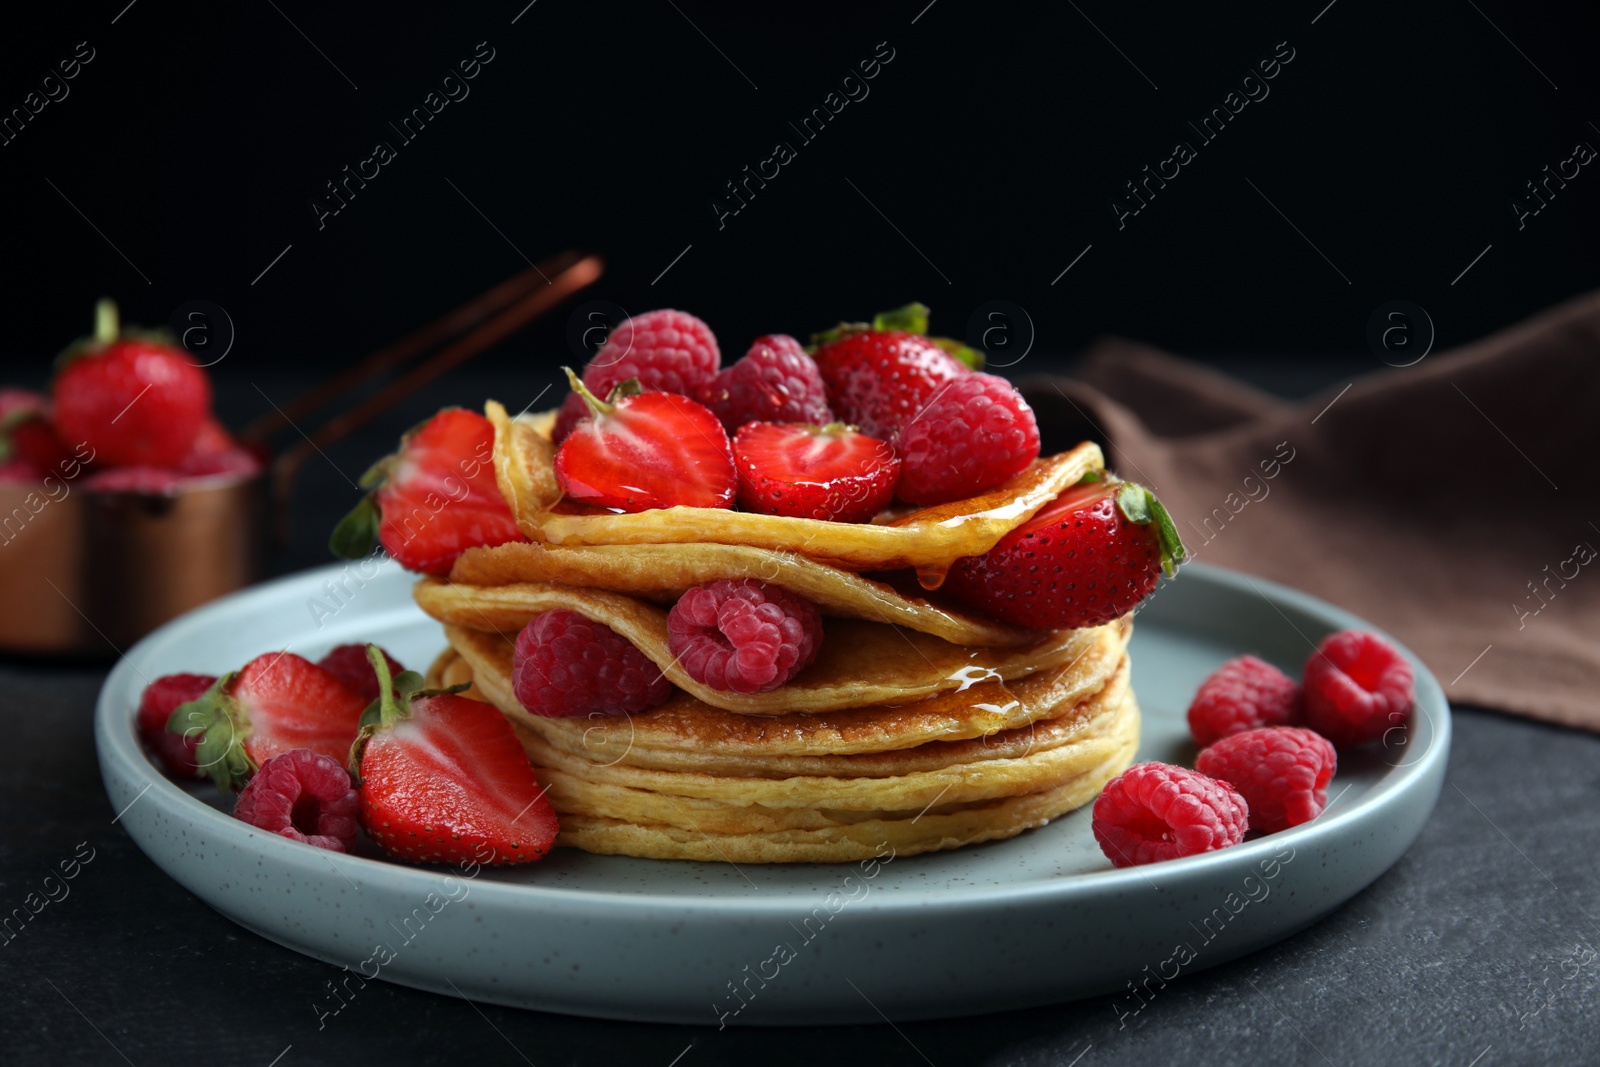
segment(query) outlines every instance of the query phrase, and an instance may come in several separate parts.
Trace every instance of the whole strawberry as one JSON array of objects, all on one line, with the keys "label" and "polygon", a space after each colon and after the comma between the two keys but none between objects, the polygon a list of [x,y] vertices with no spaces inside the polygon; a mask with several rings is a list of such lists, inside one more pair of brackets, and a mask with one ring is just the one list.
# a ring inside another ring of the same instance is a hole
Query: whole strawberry
[{"label": "whole strawberry", "polygon": [[167,724],[179,706],[204,697],[218,679],[213,676],[185,673],[160,676],[150,683],[142,693],[137,713],[137,724],[140,735],[170,776],[184,778],[204,777],[205,773],[197,767],[194,753],[199,741],[198,734],[180,735],[166,731]]},{"label": "whole strawberry", "polygon": [[17,463],[16,472],[36,479],[51,475],[61,476],[76,466],[53,426],[45,398],[31,391],[13,388],[0,389],[0,463]]},{"label": "whole strawberry", "polygon": [[355,738],[366,700],[349,690],[336,676],[294,653],[280,652],[259,655],[238,671],[224,676],[197,699],[176,707],[166,725],[168,732],[197,739],[193,761],[225,791],[241,787],[267,759],[295,749],[306,749],[344,761]]},{"label": "whole strawberry", "polygon": [[836,422],[825,426],[748,422],[734,438],[733,446],[739,479],[740,507],[752,512],[844,522],[867,522],[893,498],[902,466],[892,446]]},{"label": "whole strawberry", "polygon": [[351,770],[359,782],[361,826],[387,853],[413,862],[519,864],[539,859],[553,847],[558,829],[556,815],[508,721],[493,706],[445,691],[425,690],[421,676],[410,671],[391,678],[386,660],[373,645],[370,659],[380,685],[380,697],[363,713],[359,734],[349,752]]},{"label": "whole strawberry", "polygon": [[838,419],[857,426],[868,435],[894,443],[902,427],[916,415],[943,384],[968,373],[966,367],[927,337],[909,332],[866,329],[848,332],[819,346],[813,356],[826,386],[830,406]]},{"label": "whole strawberry", "polygon": [[1014,625],[1039,628],[1094,627],[1125,615],[1153,591],[1163,573],[1171,577],[1185,550],[1169,515],[1148,489],[1134,483],[1107,480],[1083,485],[1067,491],[983,555],[959,559],[950,569],[943,589],[970,608]]},{"label": "whole strawberry", "polygon": [[52,397],[54,419],[59,435],[67,441],[85,443],[101,463],[116,466],[176,467],[185,457],[210,414],[211,388],[207,375],[181,348],[151,336],[120,336],[115,305],[105,300],[98,306],[95,337],[71,349],[55,379]]},{"label": "whole strawberry", "polygon": [[361,486],[372,490],[336,527],[329,541],[333,554],[348,559],[363,559],[379,544],[408,570],[445,575],[458,556],[469,547],[497,545],[524,538],[496,483],[493,463],[494,429],[484,416],[457,408],[446,408],[403,437],[398,452],[378,462],[361,478]]},{"label": "whole strawberry", "polygon": [[568,498],[581,503],[632,512],[677,506],[731,508],[738,488],[730,445],[722,423],[704,406],[679,394],[644,391],[631,379],[613,389],[607,402],[600,400],[568,369],[573,390],[584,398],[592,413],[563,440],[554,460],[555,475]]}]

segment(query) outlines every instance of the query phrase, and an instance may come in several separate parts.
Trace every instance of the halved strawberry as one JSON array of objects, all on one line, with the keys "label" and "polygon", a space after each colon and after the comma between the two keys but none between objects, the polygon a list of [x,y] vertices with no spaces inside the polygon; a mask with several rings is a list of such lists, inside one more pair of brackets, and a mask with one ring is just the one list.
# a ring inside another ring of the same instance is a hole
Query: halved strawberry
[{"label": "halved strawberry", "polygon": [[447,407],[403,436],[398,452],[379,461],[361,477],[361,487],[374,489],[336,527],[329,541],[332,552],[344,559],[360,559],[370,554],[377,542],[407,569],[432,574],[446,574],[457,557],[470,546],[491,546],[524,539],[496,483],[493,462],[494,433],[492,424],[480,414]]},{"label": "halved strawberry", "polygon": [[754,512],[846,522],[867,522],[893,498],[900,473],[901,462],[891,445],[838,422],[823,426],[753,422],[743,425],[733,441],[741,507]]},{"label": "halved strawberry", "polygon": [[732,506],[738,487],[728,436],[719,419],[705,406],[677,394],[641,391],[637,380],[630,379],[612,389],[606,402],[595,397],[570,369],[565,369],[575,393],[581,396],[594,415],[577,425],[562,443],[554,462],[556,476],[567,496],[581,503],[633,512],[677,506],[725,508]]},{"label": "halved strawberry", "polygon": [[291,652],[259,655],[240,670],[223,676],[199,698],[178,706],[165,724],[168,732],[199,738],[193,757],[201,772],[212,777],[223,791],[243,785],[267,759],[294,749],[309,749],[344,762],[355,739],[366,700],[349,690],[335,675]]},{"label": "halved strawberry", "polygon": [[942,589],[969,607],[999,620],[1026,627],[1051,628],[1096,626],[1125,615],[1153,591],[1163,573],[1170,577],[1186,554],[1172,519],[1146,487],[1109,479],[1080,485],[1067,491],[983,555],[959,559],[950,569]]},{"label": "halved strawberry", "polygon": [[369,835],[389,854],[414,862],[502,865],[526,863],[543,857],[554,844],[558,829],[556,815],[507,719],[491,705],[456,695],[454,690],[425,690],[421,676],[408,671],[391,678],[385,657],[372,645],[368,655],[379,682],[380,696],[362,717],[359,735],[349,752],[350,769],[360,784],[360,822]]}]

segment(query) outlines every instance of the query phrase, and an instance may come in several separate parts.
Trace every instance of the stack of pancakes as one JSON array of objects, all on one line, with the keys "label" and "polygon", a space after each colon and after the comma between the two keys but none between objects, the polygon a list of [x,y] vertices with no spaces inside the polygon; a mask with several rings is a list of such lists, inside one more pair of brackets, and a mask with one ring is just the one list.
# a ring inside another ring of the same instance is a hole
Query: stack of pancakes
[{"label": "stack of pancakes", "polygon": [[[964,613],[923,593],[956,558],[982,552],[1104,461],[1093,444],[1041,460],[1000,489],[977,498],[852,525],[709,509],[677,508],[621,515],[564,504],[554,477],[549,415],[513,419],[491,402],[498,483],[529,542],[468,550],[445,579],[423,579],[415,598],[444,628],[450,647],[431,667],[430,685],[472,684],[467,695],[491,702],[513,722],[561,820],[560,843],[599,853],[734,862],[833,862],[944,849],[1014,835],[1089,802],[1131,762],[1138,740],[1138,711],[1128,680],[1127,621],[1082,630],[1024,630]],[[713,690],[689,677],[668,651],[667,610],[687,588],[722,578],[753,578],[784,587],[815,603],[824,615],[824,637],[816,661],[789,682],[763,694]],[[559,607],[604,624],[637,646],[677,688],[666,703],[644,713],[551,719],[530,714],[518,702],[511,682],[514,638],[533,616]]]}]

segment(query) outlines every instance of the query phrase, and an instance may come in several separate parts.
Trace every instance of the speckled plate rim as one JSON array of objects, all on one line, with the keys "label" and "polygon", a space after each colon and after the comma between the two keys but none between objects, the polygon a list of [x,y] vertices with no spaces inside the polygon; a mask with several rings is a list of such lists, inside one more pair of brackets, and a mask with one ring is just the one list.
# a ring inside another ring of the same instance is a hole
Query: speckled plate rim
[{"label": "speckled plate rim", "polygon": [[[1384,634],[1409,656],[1417,673],[1416,710],[1407,740],[1416,758],[1400,762],[1355,802],[1332,811],[1312,823],[1221,850],[1148,867],[1104,871],[972,891],[944,888],[903,892],[879,907],[909,910],[1004,906],[1050,896],[1068,904],[1077,893],[1113,893],[1148,881],[1152,871],[1175,880],[1221,867],[1246,870],[1271,857],[1282,845],[1313,848],[1340,837],[1428,779],[1441,780],[1449,749],[1451,725],[1448,703],[1437,680],[1420,660],[1390,635]],[[255,829],[191,797],[150,763],[136,737],[129,703],[118,695],[137,691],[138,663],[154,658],[175,629],[247,617],[257,603],[277,599],[281,585],[339,573],[337,566],[291,575],[221,599],[167,624],[132,647],[114,668],[101,691],[96,710],[96,740],[101,759],[129,772],[169,803],[182,806],[214,832],[242,834],[275,860],[320,875],[326,874],[325,857],[298,844]],[[1195,562],[1184,567],[1183,578],[1258,593],[1270,604],[1291,607],[1305,616],[1322,617],[1338,627],[1381,631],[1354,615],[1309,595],[1271,581]],[[753,915],[789,913],[814,899],[814,890],[790,891],[768,888],[760,896],[736,902],[709,897],[702,903],[722,913],[733,907]],[[473,891],[506,903],[581,900],[592,904],[598,895],[594,891],[488,882]],[[422,894],[443,884],[448,873],[346,854],[338,863],[354,865],[369,876],[406,879],[414,891]],[[615,893],[618,906],[693,907],[698,901],[678,894]]]}]

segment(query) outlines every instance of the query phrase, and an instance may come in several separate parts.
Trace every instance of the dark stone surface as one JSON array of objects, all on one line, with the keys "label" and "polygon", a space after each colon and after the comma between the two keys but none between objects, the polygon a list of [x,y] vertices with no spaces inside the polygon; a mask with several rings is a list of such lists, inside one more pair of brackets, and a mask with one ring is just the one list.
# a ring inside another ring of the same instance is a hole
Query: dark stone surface
[{"label": "dark stone surface", "polygon": [[[1592,809],[1600,784],[1600,737],[1459,708],[1449,776],[1437,809],[1414,848],[1378,882],[1318,925],[1254,956],[1173,982],[1120,1028],[1115,998],[939,1023],[746,1031],[602,1022],[482,1006],[380,983],[369,984],[319,1031],[316,1010],[337,970],[261,939],[212,911],[158,870],[114,823],[95,760],[90,719],[105,664],[42,664],[0,657],[6,738],[0,760],[0,916],[20,907],[63,862],[92,854],[66,888],[0,945],[0,985],[9,1001],[0,1015],[0,1063],[315,1063],[680,1065],[856,1062],[1008,1065],[1136,1063],[1436,1063],[1483,1067],[1517,1063],[1594,1063],[1600,1056],[1594,1013],[1600,998],[1600,826]],[[322,534],[354,497],[335,466],[356,473],[404,427],[442,401],[472,403],[490,390],[486,381],[460,374],[307,472],[294,547],[274,568],[281,571],[322,563]],[[250,382],[223,382],[223,405],[241,420],[266,406]],[[257,382],[276,400],[293,393],[299,378]],[[1360,369],[1352,363],[1306,379],[1305,390]],[[538,390],[499,379],[503,399]]]}]

